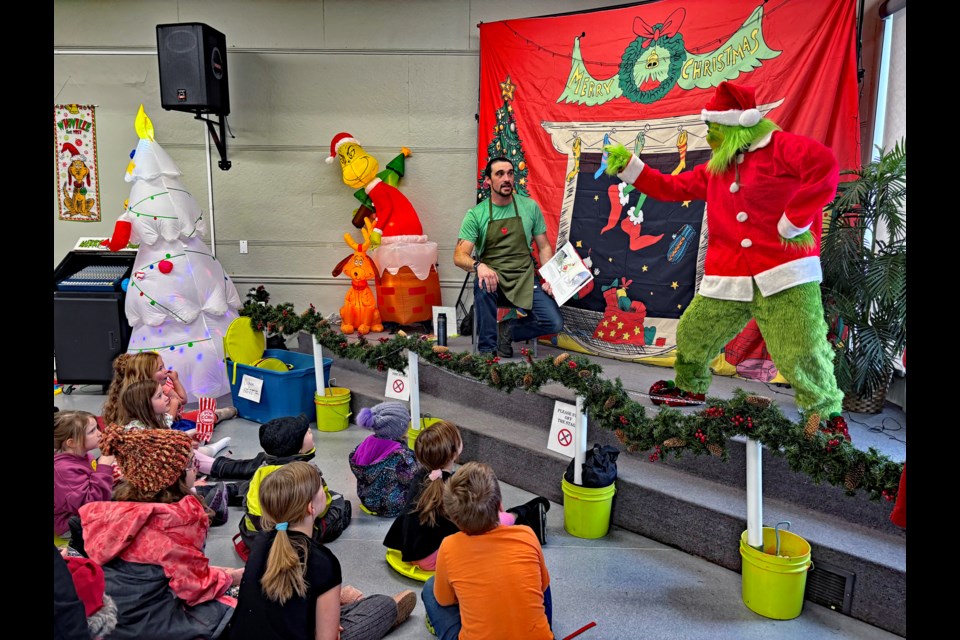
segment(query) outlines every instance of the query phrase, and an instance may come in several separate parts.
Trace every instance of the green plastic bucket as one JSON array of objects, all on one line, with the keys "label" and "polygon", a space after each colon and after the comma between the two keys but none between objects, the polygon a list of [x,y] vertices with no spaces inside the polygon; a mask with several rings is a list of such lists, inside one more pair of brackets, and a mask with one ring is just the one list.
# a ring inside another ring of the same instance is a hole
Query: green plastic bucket
[{"label": "green plastic bucket", "polygon": [[407,432],[407,441],[408,447],[412,450],[414,450],[416,440],[420,433],[443,419],[440,418],[424,417],[420,418],[420,428],[415,430],[412,420],[409,424]]},{"label": "green plastic bucket", "polygon": [[315,392],[314,400],[316,405],[317,427],[319,431],[330,432],[342,431],[349,426],[349,418],[352,413],[350,409],[351,393],[349,389],[338,387],[326,387],[324,395]]},{"label": "green plastic bucket", "polygon": [[776,533],[774,528],[763,527],[763,552],[747,545],[748,532],[744,530],[740,540],[740,553],[742,557],[742,598],[745,605],[754,612],[769,618],[783,620],[796,618],[801,613],[808,570],[812,567],[809,543],[799,536],[783,529],[779,530],[780,542],[780,556],[776,555]]},{"label": "green plastic bucket", "polygon": [[592,539],[600,538],[606,535],[609,530],[613,500],[616,490],[615,482],[606,487],[594,488],[581,487],[568,482],[563,477],[562,482],[562,489],[564,496],[564,527],[569,534],[579,538]]}]

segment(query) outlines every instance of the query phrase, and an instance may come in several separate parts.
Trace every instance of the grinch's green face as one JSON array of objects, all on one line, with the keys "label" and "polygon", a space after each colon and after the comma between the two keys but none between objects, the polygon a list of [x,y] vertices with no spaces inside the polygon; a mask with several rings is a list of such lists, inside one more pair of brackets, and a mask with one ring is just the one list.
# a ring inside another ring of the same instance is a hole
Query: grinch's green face
[{"label": "grinch's green face", "polygon": [[708,129],[706,137],[706,140],[711,149],[716,150],[723,144],[724,138],[720,125],[714,122],[708,122]]}]

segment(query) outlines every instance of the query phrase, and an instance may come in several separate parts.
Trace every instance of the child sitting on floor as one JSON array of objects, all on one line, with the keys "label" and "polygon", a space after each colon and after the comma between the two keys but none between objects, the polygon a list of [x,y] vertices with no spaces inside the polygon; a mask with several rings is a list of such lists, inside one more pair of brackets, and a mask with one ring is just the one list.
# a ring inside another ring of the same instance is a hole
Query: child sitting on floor
[{"label": "child sitting on floor", "polygon": [[445,513],[462,531],[444,538],[439,549],[435,575],[425,582],[421,595],[426,609],[428,626],[441,639],[474,640],[480,638],[523,638],[527,640],[554,640],[551,629],[552,603],[549,587],[550,581],[540,544],[531,530],[523,526],[501,526],[499,519],[502,503],[499,483],[492,469],[484,463],[468,462],[456,471],[444,487],[443,502]]},{"label": "child sitting on floor", "polygon": [[[104,424],[119,423],[119,410],[120,396],[124,385],[141,380],[152,379],[163,385],[164,393],[170,401],[168,408],[173,427],[182,430],[189,430],[195,427],[199,411],[184,412],[182,408],[187,401],[187,393],[179,379],[178,373],[173,369],[167,369],[160,354],[154,351],[148,351],[135,354],[122,354],[113,361],[114,375],[103,410]],[[236,417],[238,410],[234,407],[225,407],[215,410],[215,424]]]},{"label": "child sitting on floor", "polygon": [[90,452],[99,448],[101,437],[94,414],[84,411],[63,411],[54,414],[54,454],[53,463],[54,485],[54,536],[64,536],[69,533],[69,518],[77,514],[81,505],[95,501],[110,501],[113,485],[112,479],[114,456],[101,455],[94,469]]},{"label": "child sitting on floor", "polygon": [[[455,464],[463,449],[463,441],[458,427],[449,421],[440,420],[421,432],[415,443],[415,455],[422,467],[418,474],[407,503],[407,511],[396,519],[387,533],[383,543],[387,548],[400,550],[403,561],[428,571],[435,571],[437,553],[443,539],[459,531],[458,527],[447,518],[443,505],[443,486],[453,474]],[[499,513],[498,518],[501,525],[525,524],[533,529],[541,543],[545,542],[546,512],[551,504],[545,498],[537,497],[527,503]]]},{"label": "child sitting on floor", "polygon": [[[259,439],[263,452],[256,457],[263,464],[255,471],[247,489],[245,502],[246,514],[241,520],[239,530],[248,552],[254,541],[263,528],[261,521],[262,509],[259,496],[262,483],[267,477],[285,465],[294,462],[308,462],[315,457],[315,447],[310,423],[305,414],[273,419],[261,425],[259,431]],[[333,542],[351,522],[352,504],[340,494],[330,490],[321,474],[321,482],[327,497],[325,507],[317,514],[313,536],[317,542]]]},{"label": "child sitting on floor", "polygon": [[373,515],[395,517],[404,511],[410,489],[420,468],[414,454],[406,444],[406,436],[410,418],[408,409],[400,402],[383,402],[371,408],[362,408],[355,422],[360,426],[374,432],[358,445],[349,456],[350,469],[357,479],[357,492],[362,508]]},{"label": "child sitting on floor", "polygon": [[308,462],[292,461],[264,478],[260,493],[264,522],[268,530],[254,543],[240,586],[237,608],[229,630],[230,640],[303,640],[347,638],[377,640],[408,618],[417,603],[414,591],[405,590],[392,597],[380,595],[365,596],[353,587],[342,586],[341,566],[336,556],[316,540],[313,534],[315,520],[324,509],[327,496],[319,470]]},{"label": "child sitting on floor", "polygon": [[192,440],[184,433],[170,429],[124,430],[115,424],[106,428],[101,446],[104,453],[113,453],[125,472],[125,479],[116,488],[111,502],[89,503],[80,508],[84,552],[104,569],[107,593],[118,606],[118,623],[110,639],[161,638],[217,638],[223,631],[237,603],[226,591],[239,583],[244,569],[213,567],[203,552],[210,523],[210,512],[193,491],[196,476]]}]

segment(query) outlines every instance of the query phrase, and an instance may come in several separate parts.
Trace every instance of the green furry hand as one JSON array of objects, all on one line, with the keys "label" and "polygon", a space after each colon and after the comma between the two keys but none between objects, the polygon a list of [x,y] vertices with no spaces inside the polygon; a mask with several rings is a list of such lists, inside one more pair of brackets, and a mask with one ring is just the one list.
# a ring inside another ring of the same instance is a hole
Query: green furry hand
[{"label": "green furry hand", "polygon": [[809,230],[789,239],[781,237],[781,241],[784,245],[784,246],[798,250],[807,250],[815,246],[814,236]]},{"label": "green furry hand", "polygon": [[603,146],[604,152],[608,153],[607,166],[604,172],[608,175],[615,176],[623,170],[628,164],[633,154],[620,144],[612,144]]}]

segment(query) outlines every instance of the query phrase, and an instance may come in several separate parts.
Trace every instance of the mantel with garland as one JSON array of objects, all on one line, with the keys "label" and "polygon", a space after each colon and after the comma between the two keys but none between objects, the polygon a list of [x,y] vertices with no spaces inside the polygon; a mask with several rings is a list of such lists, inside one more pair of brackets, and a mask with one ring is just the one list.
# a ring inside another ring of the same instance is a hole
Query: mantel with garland
[{"label": "mantel with garland", "polygon": [[644,406],[629,397],[620,379],[604,379],[601,367],[582,356],[563,353],[553,358],[533,359],[530,349],[522,349],[523,361],[506,362],[467,352],[457,352],[433,344],[423,335],[409,336],[401,331],[391,338],[380,337],[374,342],[361,335],[353,342],[320,315],[314,305],[298,315],[291,303],[268,306],[269,295],[262,286],[252,290],[240,315],[249,316],[258,330],[290,337],[302,331],[311,334],[325,348],[339,357],[353,359],[379,371],[390,369],[406,371],[408,349],[432,365],[481,381],[508,394],[518,389],[534,393],[543,385],[556,381],[584,398],[584,405],[596,424],[613,431],[629,452],[647,452],[651,462],[672,454],[678,459],[685,451],[697,455],[707,454],[728,460],[727,439],[741,434],[762,443],[774,455],[786,458],[792,471],[806,473],[817,485],[823,482],[844,487],[848,496],[864,490],[871,500],[895,500],[903,464],[894,462],[871,447],[866,452],[858,450],[840,434],[827,432],[817,415],[802,415],[799,424],[788,420],[772,400],[737,389],[731,399],[708,397],[705,408],[689,414],[664,406],[654,417],[648,417]]}]

